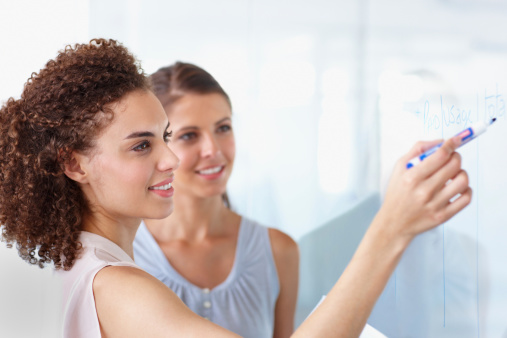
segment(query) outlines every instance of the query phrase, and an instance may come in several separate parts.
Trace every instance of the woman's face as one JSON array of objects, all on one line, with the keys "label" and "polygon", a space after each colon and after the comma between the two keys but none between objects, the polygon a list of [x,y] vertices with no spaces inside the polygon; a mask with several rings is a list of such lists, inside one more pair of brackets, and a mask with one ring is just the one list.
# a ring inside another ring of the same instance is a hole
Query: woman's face
[{"label": "woman's face", "polygon": [[228,102],[221,94],[211,93],[213,94],[186,94],[168,106],[166,108],[173,132],[169,147],[180,159],[180,166],[175,174],[176,178],[175,185],[178,194],[185,194],[200,198],[204,198],[223,194],[226,190],[226,185],[232,170],[235,154],[235,144],[231,121],[232,112]]},{"label": "woman's face", "polygon": [[128,94],[117,103],[112,105],[114,117],[110,125],[105,128],[98,137],[90,155],[82,156],[82,169],[86,176],[81,186],[91,206],[91,210],[115,218],[163,218],[168,216],[172,211],[173,206],[172,197],[174,191],[172,184],[174,177],[173,171],[178,167],[178,159],[167,146],[168,136],[168,121],[165,111],[156,96],[150,92],[138,90]]}]

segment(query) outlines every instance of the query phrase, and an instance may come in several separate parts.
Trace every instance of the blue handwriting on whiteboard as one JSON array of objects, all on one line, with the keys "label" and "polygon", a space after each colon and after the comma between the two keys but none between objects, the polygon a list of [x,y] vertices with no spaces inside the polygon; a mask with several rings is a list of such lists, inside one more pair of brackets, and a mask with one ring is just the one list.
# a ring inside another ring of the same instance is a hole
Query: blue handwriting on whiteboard
[{"label": "blue handwriting on whiteboard", "polygon": [[[449,127],[454,125],[458,126],[465,127],[473,123],[472,116],[479,116],[479,111],[480,105],[479,100],[479,96],[477,93],[477,112],[473,113],[472,108],[466,107],[459,107],[453,104],[448,104],[441,95],[440,98],[440,111],[431,110],[429,101],[425,100],[423,111],[424,129],[424,133],[427,133],[433,130],[439,130],[440,128]],[[498,92],[498,85],[496,85],[496,91],[493,95],[486,90],[484,92],[484,112],[480,114],[490,119],[495,117],[498,118],[506,115],[506,107],[503,95]]]},{"label": "blue handwriting on whiteboard", "polygon": [[434,113],[430,112],[430,104],[427,100],[424,105],[424,112],[423,116],[424,120],[424,132],[427,132],[431,130],[438,130],[443,126],[448,127],[452,125],[457,125],[465,127],[473,122],[471,118],[472,113],[472,109],[463,109],[451,104],[451,105],[444,104],[443,98],[441,95],[440,100],[440,113]]},{"label": "blue handwriting on whiteboard", "polygon": [[485,110],[485,115],[489,117],[490,119],[496,117],[500,117],[505,115],[505,109],[506,109],[504,100],[503,95],[498,93],[498,83],[496,86],[496,93],[492,95],[488,95],[487,89],[485,92],[484,102]]}]

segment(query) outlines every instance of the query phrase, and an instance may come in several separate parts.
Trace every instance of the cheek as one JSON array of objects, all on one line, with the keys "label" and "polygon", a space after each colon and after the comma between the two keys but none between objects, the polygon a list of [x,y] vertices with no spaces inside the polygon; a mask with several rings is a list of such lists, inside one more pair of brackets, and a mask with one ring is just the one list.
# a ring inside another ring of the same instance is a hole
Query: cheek
[{"label": "cheek", "polygon": [[173,151],[173,153],[178,157],[180,162],[178,168],[175,172],[194,171],[195,167],[198,161],[199,155],[198,151],[192,147],[173,146],[169,148]]},{"label": "cheek", "polygon": [[112,189],[107,189],[111,191],[123,191],[126,189],[131,190],[130,188],[134,185],[145,186],[147,183],[147,178],[149,175],[149,170],[139,163],[130,163],[127,161],[116,161],[109,159],[103,159],[97,164],[96,168],[98,175],[94,175],[97,177],[96,184],[100,185],[99,188],[115,187]]},{"label": "cheek", "polygon": [[230,162],[234,162],[236,149],[235,146],[235,141],[233,137],[232,136],[229,140],[228,138],[222,148],[223,150],[224,155]]},{"label": "cheek", "polygon": [[110,185],[111,176],[113,177],[115,176],[111,172],[110,164],[100,155],[96,156],[91,160],[87,169],[88,173],[90,187],[94,190],[97,195],[102,195],[101,191],[104,186]]}]

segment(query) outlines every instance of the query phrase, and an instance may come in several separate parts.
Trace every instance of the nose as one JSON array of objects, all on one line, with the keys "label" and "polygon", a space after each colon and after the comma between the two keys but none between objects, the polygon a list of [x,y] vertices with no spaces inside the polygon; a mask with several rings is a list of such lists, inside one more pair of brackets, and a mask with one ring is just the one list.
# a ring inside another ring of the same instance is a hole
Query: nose
[{"label": "nose", "polygon": [[220,153],[221,151],[219,144],[215,137],[212,135],[204,135],[202,139],[203,139],[203,141],[201,151],[201,156],[204,158],[209,157],[213,157]]},{"label": "nose", "polygon": [[179,166],[180,161],[179,159],[166,144],[162,144],[164,145],[160,147],[161,151],[161,155],[159,158],[158,167],[157,165],[158,169],[159,170],[163,172],[170,171],[175,171]]}]

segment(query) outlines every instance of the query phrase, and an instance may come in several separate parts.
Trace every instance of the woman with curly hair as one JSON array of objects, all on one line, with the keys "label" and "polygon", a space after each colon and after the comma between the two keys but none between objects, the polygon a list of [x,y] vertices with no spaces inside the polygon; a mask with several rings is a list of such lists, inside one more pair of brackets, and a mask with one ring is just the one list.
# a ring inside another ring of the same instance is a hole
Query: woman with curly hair
[{"label": "woman with curly hair", "polygon": [[[20,99],[10,99],[0,108],[0,220],[3,240],[17,247],[22,258],[41,267],[51,263],[62,277],[64,284],[64,337],[130,337],[209,336],[232,337],[236,335],[197,315],[187,308],[168,287],[138,267],[133,260],[133,241],[141,219],[163,219],[172,212],[173,178],[179,161],[166,144],[169,136],[167,116],[160,102],[151,91],[143,72],[129,51],[115,41],[99,39],[63,50],[37,74],[33,74],[26,84]],[[437,142],[419,143],[397,163],[383,205],[364,237],[349,265],[324,301],[293,335],[302,337],[358,336],[372,308],[405,249],[415,236],[447,220],[465,207],[471,198],[467,175],[461,168],[460,156],[454,151],[460,141],[451,138],[436,153],[414,168],[406,170],[406,162]]]}]

